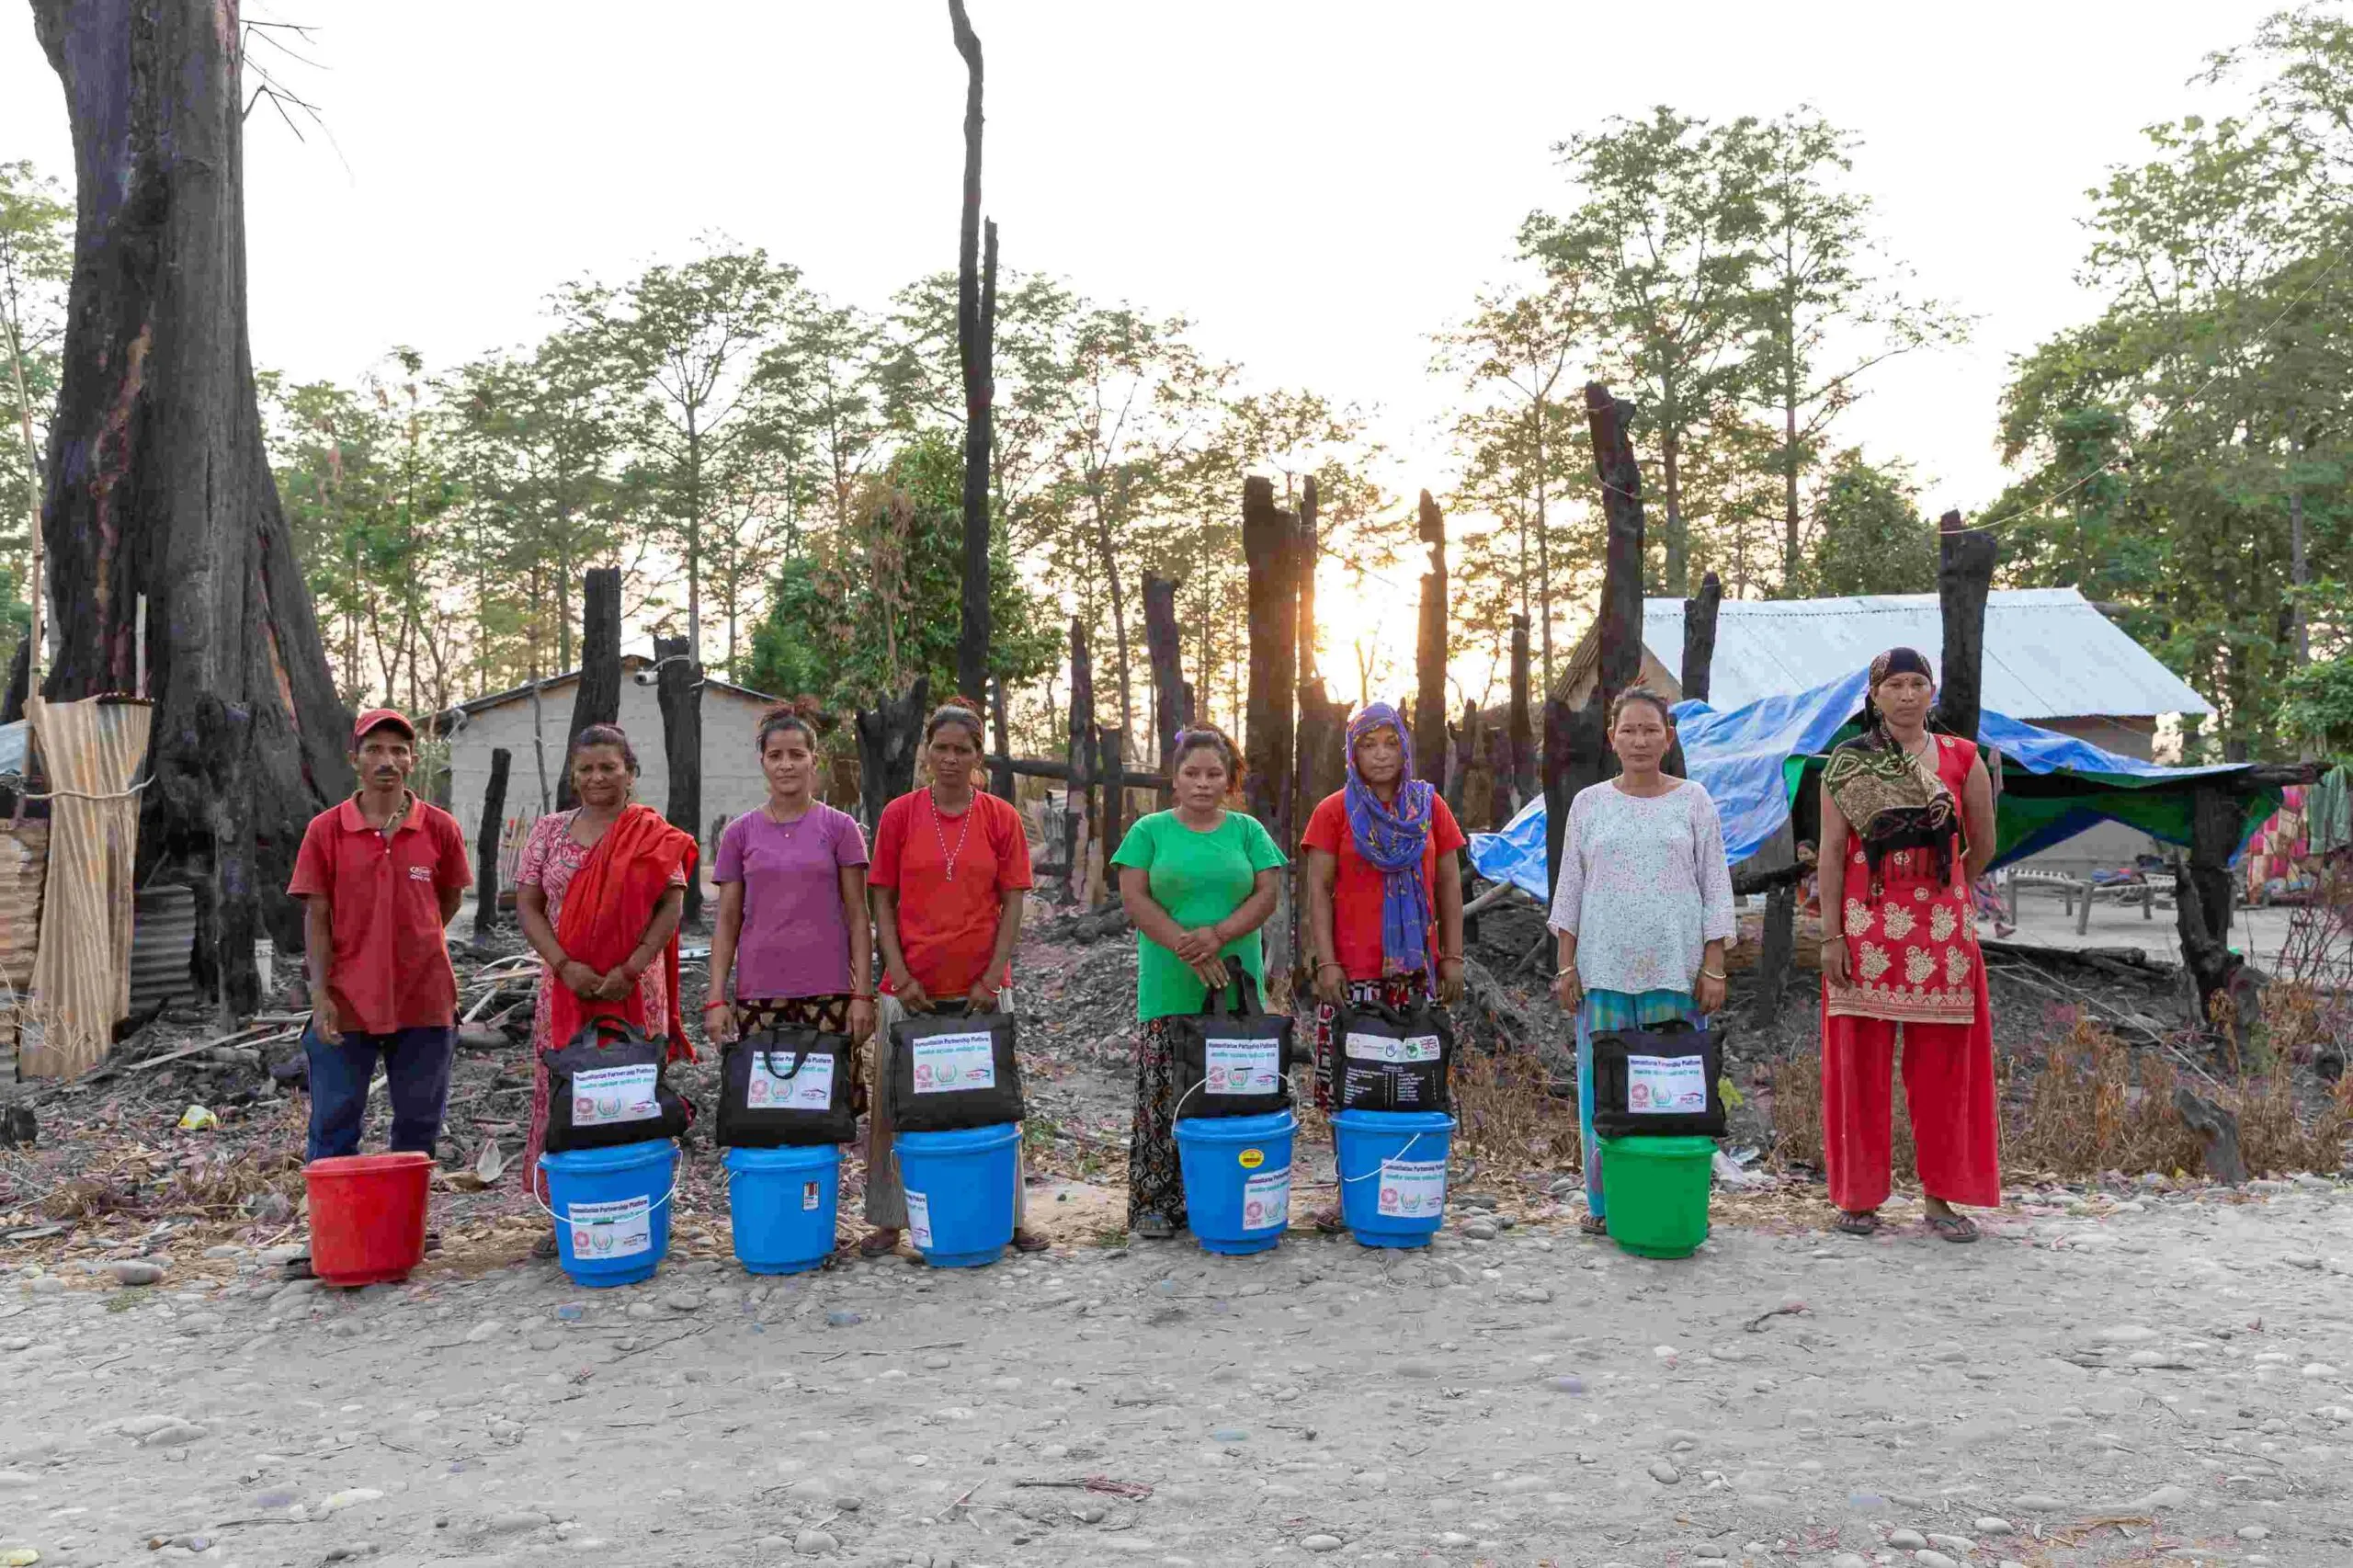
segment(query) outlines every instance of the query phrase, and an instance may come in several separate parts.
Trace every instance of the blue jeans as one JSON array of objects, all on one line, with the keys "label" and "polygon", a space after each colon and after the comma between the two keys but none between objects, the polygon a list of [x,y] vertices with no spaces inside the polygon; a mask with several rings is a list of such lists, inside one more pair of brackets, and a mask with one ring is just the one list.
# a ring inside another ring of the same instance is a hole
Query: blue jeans
[{"label": "blue jeans", "polygon": [[1594,1129],[1595,1099],[1592,1038],[1594,1033],[1631,1029],[1682,1017],[1704,1031],[1710,1020],[1698,1013],[1692,997],[1688,994],[1657,990],[1636,994],[1599,990],[1587,993],[1575,1014],[1575,1051],[1584,1174],[1589,1213],[1597,1219],[1607,1218],[1601,1152]]},{"label": "blue jeans", "polygon": [[453,1026],[406,1028],[381,1035],[345,1030],[340,1044],[327,1045],[309,1028],[302,1038],[310,1066],[311,1110],[306,1159],[313,1160],[357,1154],[367,1110],[370,1081],[380,1057],[383,1061],[392,1114],[389,1141],[390,1151],[434,1153],[444,1114],[451,1074],[456,1031]]}]

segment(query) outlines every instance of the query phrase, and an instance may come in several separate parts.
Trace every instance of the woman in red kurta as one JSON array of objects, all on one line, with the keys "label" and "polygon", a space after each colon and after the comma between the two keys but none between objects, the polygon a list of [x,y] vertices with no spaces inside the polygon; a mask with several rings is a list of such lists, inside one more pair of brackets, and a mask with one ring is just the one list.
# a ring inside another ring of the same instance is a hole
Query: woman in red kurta
[{"label": "woman in red kurta", "polygon": [[1831,1199],[1842,1212],[1837,1228],[1857,1236],[1874,1233],[1890,1188],[1893,1073],[1898,1029],[1904,1033],[1903,1073],[1928,1225],[1948,1242],[1973,1242],[1978,1228],[1951,1204],[1998,1205],[1998,1128],[1989,1002],[1970,887],[1995,853],[1995,827],[1991,781],[1972,741],[1926,731],[1935,687],[1926,658],[1901,647],[1877,656],[1871,666],[1863,734],[1834,750],[1823,776],[1820,895],[1822,913],[1824,1142]]}]

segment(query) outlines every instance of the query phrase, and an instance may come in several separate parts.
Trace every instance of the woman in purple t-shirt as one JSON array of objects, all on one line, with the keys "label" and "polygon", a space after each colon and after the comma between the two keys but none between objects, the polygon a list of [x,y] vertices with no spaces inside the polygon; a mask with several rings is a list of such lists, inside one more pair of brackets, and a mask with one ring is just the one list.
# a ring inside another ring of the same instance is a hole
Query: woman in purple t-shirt
[{"label": "woman in purple t-shirt", "polygon": [[770,794],[761,809],[736,818],[722,835],[714,871],[722,893],[710,959],[710,1000],[704,1005],[709,1033],[716,1040],[733,1040],[746,1028],[810,1027],[864,1041],[875,1029],[870,929],[867,911],[867,847],[855,819],[814,798],[818,757],[812,726],[789,707],[779,706],[764,715],[756,743]]}]

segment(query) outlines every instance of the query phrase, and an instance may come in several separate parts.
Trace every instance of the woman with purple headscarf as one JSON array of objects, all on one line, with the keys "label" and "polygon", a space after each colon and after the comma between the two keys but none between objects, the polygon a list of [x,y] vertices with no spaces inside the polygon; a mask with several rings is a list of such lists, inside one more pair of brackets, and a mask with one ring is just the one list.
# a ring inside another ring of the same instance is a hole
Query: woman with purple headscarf
[{"label": "woman with purple headscarf", "polygon": [[[1415,778],[1406,727],[1392,706],[1373,702],[1358,712],[1347,726],[1347,782],[1315,806],[1303,835],[1306,925],[1317,1001],[1313,1035],[1316,1104],[1328,1111],[1334,1107],[1334,1020],[1342,1005],[1375,1002],[1401,1009],[1427,995],[1450,1005],[1463,990],[1463,920],[1459,851],[1467,840],[1444,800],[1427,780]],[[1336,1209],[1317,1216],[1318,1228],[1331,1233],[1341,1228]]]}]

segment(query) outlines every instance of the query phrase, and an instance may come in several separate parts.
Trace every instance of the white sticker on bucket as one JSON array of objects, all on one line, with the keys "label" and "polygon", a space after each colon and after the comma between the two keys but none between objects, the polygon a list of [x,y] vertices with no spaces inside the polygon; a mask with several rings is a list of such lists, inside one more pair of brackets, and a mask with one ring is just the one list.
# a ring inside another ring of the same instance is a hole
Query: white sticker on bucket
[{"label": "white sticker on bucket", "polygon": [[803,1182],[801,1208],[805,1212],[817,1210],[821,1206],[821,1185],[816,1179]]},{"label": "white sticker on bucket", "polygon": [[590,1262],[623,1258],[650,1251],[652,1198],[642,1196],[627,1199],[595,1203],[574,1202],[568,1205],[573,1256],[577,1262]]},{"label": "white sticker on bucket", "polygon": [[1243,1226],[1245,1232],[1287,1226],[1290,1208],[1290,1168],[1287,1165],[1279,1170],[1264,1171],[1245,1178],[1243,1199]]},{"label": "white sticker on bucket", "polygon": [[1438,1217],[1443,1211],[1447,1181],[1446,1162],[1439,1160],[1406,1162],[1391,1161],[1381,1171],[1378,1211],[1382,1215],[1411,1219]]},{"label": "white sticker on bucket", "polygon": [[1345,1055],[1356,1060],[1389,1062],[1412,1062],[1437,1060],[1440,1054],[1438,1037],[1435,1034],[1398,1038],[1351,1031],[1347,1035]]},{"label": "white sticker on bucket", "polygon": [[1628,1074],[1628,1111],[1631,1114],[1654,1115],[1704,1113],[1708,1102],[1703,1057],[1667,1057],[1630,1055],[1626,1058]]},{"label": "white sticker on bucket", "polygon": [[908,1189],[904,1194],[910,1240],[919,1249],[927,1249],[933,1245],[933,1235],[928,1210],[927,1196],[924,1193]]},{"label": "white sticker on bucket", "polygon": [[912,1042],[913,1079],[914,1093],[922,1094],[994,1088],[996,1083],[992,1033],[985,1031],[933,1036]]},{"label": "white sticker on bucket", "polygon": [[592,1069],[573,1074],[573,1123],[577,1128],[658,1118],[660,1111],[656,1096],[657,1068],[652,1064]]},{"label": "white sticker on bucket", "polygon": [[754,1053],[747,1087],[747,1104],[756,1108],[827,1111],[832,1106],[836,1058],[829,1054],[802,1057],[798,1073],[793,1071],[794,1054],[761,1051]]},{"label": "white sticker on bucket", "polygon": [[1281,1080],[1280,1046],[1279,1040],[1210,1039],[1205,1040],[1205,1093],[1211,1095],[1264,1095],[1278,1092]]}]

